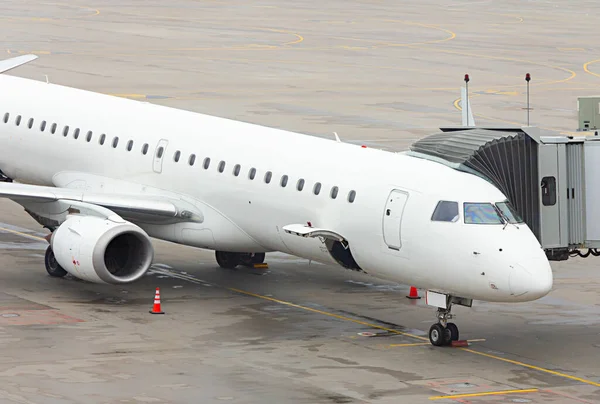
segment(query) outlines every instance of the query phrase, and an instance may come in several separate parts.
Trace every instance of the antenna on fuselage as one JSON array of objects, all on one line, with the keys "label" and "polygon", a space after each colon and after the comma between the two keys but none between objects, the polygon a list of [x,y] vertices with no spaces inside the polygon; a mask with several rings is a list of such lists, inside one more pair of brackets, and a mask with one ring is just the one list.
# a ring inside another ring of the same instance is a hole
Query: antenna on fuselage
[{"label": "antenna on fuselage", "polygon": [[334,136],[335,136],[336,142],[341,143],[341,141],[337,133],[335,132],[333,132]]},{"label": "antenna on fuselage", "polygon": [[46,83],[49,84],[51,83],[49,83],[49,79],[48,75],[44,75],[46,80]]}]

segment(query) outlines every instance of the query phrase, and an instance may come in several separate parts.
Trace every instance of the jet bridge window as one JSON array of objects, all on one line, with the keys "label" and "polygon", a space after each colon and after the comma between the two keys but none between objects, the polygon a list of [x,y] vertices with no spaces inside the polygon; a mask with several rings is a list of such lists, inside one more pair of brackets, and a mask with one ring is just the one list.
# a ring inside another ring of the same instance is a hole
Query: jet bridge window
[{"label": "jet bridge window", "polygon": [[15,120],[16,127],[17,126],[19,126],[21,121],[21,117],[22,116],[18,115]]},{"label": "jet bridge window", "polygon": [[178,150],[177,150],[174,155],[174,161],[177,162],[180,160],[181,152]]},{"label": "jet bridge window", "polygon": [[238,176],[239,176],[241,170],[241,166],[238,164],[237,163],[234,167],[233,171],[233,175],[237,177]]},{"label": "jet bridge window", "polygon": [[503,221],[495,207],[490,203],[464,203],[464,222],[467,224],[502,224]]},{"label": "jet bridge window", "polygon": [[66,137],[68,136],[69,130],[69,126],[65,126],[63,130],[63,136]]},{"label": "jet bridge window", "polygon": [[552,176],[543,177],[541,182],[542,194],[542,202],[544,206],[552,206],[556,204],[556,178]]},{"label": "jet bridge window", "polygon": [[4,116],[3,122],[6,123],[8,122],[10,114],[9,113],[5,113]]},{"label": "jet bridge window", "polygon": [[28,122],[28,128],[30,129],[32,128],[34,123],[34,119],[32,118],[30,118]]},{"label": "jet bridge window", "polygon": [[196,156],[195,154],[191,154],[189,158],[188,162],[190,166],[193,166],[195,162]]},{"label": "jet bridge window", "polygon": [[459,217],[459,208],[457,202],[449,201],[439,201],[435,209],[431,218],[432,221],[445,222],[456,222]]}]

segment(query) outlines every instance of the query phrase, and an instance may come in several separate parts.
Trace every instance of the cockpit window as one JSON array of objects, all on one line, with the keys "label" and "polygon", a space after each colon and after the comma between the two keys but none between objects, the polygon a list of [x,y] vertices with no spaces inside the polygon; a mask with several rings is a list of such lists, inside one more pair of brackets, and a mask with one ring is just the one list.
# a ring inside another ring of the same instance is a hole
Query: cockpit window
[{"label": "cockpit window", "polygon": [[523,220],[512,206],[508,201],[500,202],[495,204],[506,220],[510,223],[514,224],[519,223],[523,223]]},{"label": "cockpit window", "polygon": [[493,204],[489,203],[464,203],[464,222],[467,224],[503,224],[503,220],[496,209]]},{"label": "cockpit window", "polygon": [[458,220],[459,214],[458,202],[448,201],[439,201],[435,209],[431,218],[432,221],[449,222],[455,222]]}]

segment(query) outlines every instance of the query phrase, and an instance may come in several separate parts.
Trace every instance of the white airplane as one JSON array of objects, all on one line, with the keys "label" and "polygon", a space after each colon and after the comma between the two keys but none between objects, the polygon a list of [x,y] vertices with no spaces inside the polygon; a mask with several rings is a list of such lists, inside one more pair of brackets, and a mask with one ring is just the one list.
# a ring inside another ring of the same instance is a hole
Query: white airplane
[{"label": "white airplane", "polygon": [[[459,338],[458,328],[450,321],[452,304],[471,306],[473,299],[494,302],[522,302],[535,300],[549,293],[553,283],[550,265],[534,234],[520,219],[499,190],[483,179],[425,159],[339,142],[290,132],[7,75],[0,75],[0,170],[14,182],[0,182],[0,196],[21,204],[40,224],[52,230],[44,264],[50,276],[71,275],[90,282],[120,284],[136,281],[148,271],[155,254],[149,237],[216,251],[216,261],[224,269],[263,262],[266,252],[278,251],[323,263],[330,263],[392,281],[426,289],[427,304],[437,307],[437,320],[428,333],[433,346],[447,345]],[[33,54],[0,62],[0,74],[36,58]]]}]

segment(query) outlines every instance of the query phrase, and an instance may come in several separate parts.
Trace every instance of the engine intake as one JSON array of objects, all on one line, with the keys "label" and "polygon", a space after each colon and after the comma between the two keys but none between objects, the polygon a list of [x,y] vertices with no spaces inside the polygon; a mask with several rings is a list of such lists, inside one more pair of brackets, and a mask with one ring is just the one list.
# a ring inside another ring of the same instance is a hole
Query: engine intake
[{"label": "engine intake", "polygon": [[57,262],[68,272],[77,278],[96,283],[121,284],[133,282],[142,277],[148,271],[153,259],[154,251],[148,235],[138,226],[119,218],[104,219],[91,216],[71,216],[54,231],[51,240],[52,249]]}]

